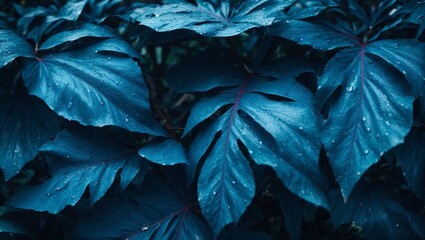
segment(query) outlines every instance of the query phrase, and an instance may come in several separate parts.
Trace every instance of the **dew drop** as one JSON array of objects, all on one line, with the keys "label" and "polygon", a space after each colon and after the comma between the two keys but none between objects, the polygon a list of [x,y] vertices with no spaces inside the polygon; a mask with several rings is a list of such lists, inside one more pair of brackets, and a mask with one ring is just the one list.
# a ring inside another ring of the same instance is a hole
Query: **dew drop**
[{"label": "dew drop", "polygon": [[364,116],[363,116],[362,121],[366,122],[365,121],[368,119]]},{"label": "dew drop", "polygon": [[144,231],[146,231],[150,228],[147,226],[142,226],[141,230]]},{"label": "dew drop", "polygon": [[71,109],[73,105],[73,103],[72,102],[68,102],[67,106],[69,110],[70,109]]},{"label": "dew drop", "polygon": [[366,150],[364,152],[366,156],[369,152],[369,150]]},{"label": "dew drop", "polygon": [[213,191],[213,195],[216,196],[217,192],[215,191]]},{"label": "dew drop", "polygon": [[234,181],[232,181],[232,184],[235,185],[237,183]]}]

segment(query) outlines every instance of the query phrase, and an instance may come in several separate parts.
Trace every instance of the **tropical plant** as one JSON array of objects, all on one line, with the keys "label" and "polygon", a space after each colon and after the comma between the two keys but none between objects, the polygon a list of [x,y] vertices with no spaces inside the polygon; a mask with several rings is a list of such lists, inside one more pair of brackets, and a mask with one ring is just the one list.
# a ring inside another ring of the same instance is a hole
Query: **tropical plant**
[{"label": "tropical plant", "polygon": [[0,234],[3,239],[352,239],[406,239],[425,238],[425,19],[425,2],[398,0],[375,1],[319,0],[188,0],[184,1],[57,0],[53,1],[13,1],[2,3],[0,9],[0,146],[1,189]]}]

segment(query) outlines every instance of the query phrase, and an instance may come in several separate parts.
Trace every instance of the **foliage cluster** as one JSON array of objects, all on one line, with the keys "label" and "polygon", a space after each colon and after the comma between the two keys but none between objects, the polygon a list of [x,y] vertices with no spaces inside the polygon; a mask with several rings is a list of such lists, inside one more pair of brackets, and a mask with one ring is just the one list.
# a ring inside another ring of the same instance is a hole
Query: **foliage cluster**
[{"label": "foliage cluster", "polygon": [[1,190],[0,233],[2,239],[346,239],[425,239],[425,36],[425,1],[375,0],[193,0],[133,1],[105,0],[3,1],[0,6],[0,146]]}]

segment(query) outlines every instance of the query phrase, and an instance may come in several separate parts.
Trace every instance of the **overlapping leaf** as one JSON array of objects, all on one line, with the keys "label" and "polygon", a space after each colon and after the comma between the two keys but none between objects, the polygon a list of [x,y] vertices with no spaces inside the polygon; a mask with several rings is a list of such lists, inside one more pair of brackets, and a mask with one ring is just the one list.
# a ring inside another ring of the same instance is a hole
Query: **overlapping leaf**
[{"label": "overlapping leaf", "polygon": [[333,208],[331,210],[331,222],[337,226],[344,224],[349,224],[353,223],[361,227],[361,235],[369,239],[414,239],[415,235],[410,223],[406,212],[403,208],[387,190],[377,185],[366,185],[363,182],[355,188],[350,196],[349,200],[344,204],[342,197],[335,197],[332,203]]},{"label": "overlapping leaf", "polygon": [[75,205],[81,198],[87,187],[89,187],[91,199],[91,203],[98,201],[106,192],[114,181],[118,171],[122,168],[126,169],[121,176],[121,181],[126,183],[122,187],[129,183],[136,175],[139,170],[143,160],[138,155],[136,150],[130,149],[116,141],[112,136],[98,129],[90,128],[82,128],[80,127],[69,130],[65,130],[58,135],[55,140],[44,145],[39,149],[44,152],[49,164],[52,175],[52,177],[41,184],[32,186],[28,186],[19,191],[9,199],[12,206],[27,209],[32,209],[38,211],[47,211],[53,213],[57,213],[63,209],[66,205]]},{"label": "overlapping leaf", "polygon": [[[55,35],[41,44],[41,49],[49,49],[65,42],[78,40],[84,37],[108,38],[87,46],[83,49],[74,50],[70,49],[54,53],[38,53],[36,57],[32,52],[30,45],[16,35],[8,31],[2,31],[5,41],[13,37],[9,51],[0,55],[1,63],[5,64],[20,56],[29,58],[23,69],[23,76],[24,82],[30,94],[38,96],[45,101],[50,108],[60,115],[70,120],[74,120],[84,125],[104,126],[109,125],[119,126],[128,130],[158,135],[165,135],[163,131],[152,115],[148,99],[148,91],[143,79],[140,68],[130,57],[140,57],[128,44],[117,38],[110,32],[98,26],[87,24],[77,29]],[[13,46],[20,47],[18,52],[10,52]]]},{"label": "overlapping leaf", "polygon": [[425,178],[425,133],[419,128],[414,128],[407,136],[404,143],[396,148],[396,153],[397,159],[402,169],[407,182],[417,196],[423,200],[425,200],[425,188],[424,184]]},{"label": "overlapping leaf", "polygon": [[[196,137],[190,149],[190,158],[198,160],[211,148],[207,156],[199,177],[198,188],[199,201],[203,212],[216,234],[228,223],[237,222],[253,198],[255,186],[253,176],[248,160],[252,158],[256,163],[267,165],[273,168],[286,187],[302,198],[321,206],[327,207],[327,200],[322,191],[321,179],[318,169],[318,153],[320,147],[316,139],[317,133],[316,117],[313,112],[312,97],[306,89],[294,80],[297,75],[309,69],[303,64],[293,59],[286,59],[258,70],[258,75],[247,76],[240,78],[238,86],[222,91],[218,95],[203,98],[191,111],[185,130],[186,134],[201,123],[205,122],[202,128],[196,131]],[[169,75],[169,84],[179,86],[181,82],[202,79],[198,77],[185,78],[191,73]],[[210,86],[214,82],[216,87],[229,86],[225,83],[208,81],[210,76],[206,75],[202,80]],[[220,65],[211,65],[211,69],[220,69]],[[216,114],[214,121],[205,121]],[[178,67],[186,68],[184,62]],[[248,157],[244,153],[245,147],[248,151]],[[203,85],[198,82],[194,86]]]},{"label": "overlapping leaf", "polygon": [[37,148],[54,138],[60,130],[61,119],[52,111],[47,107],[45,103],[36,97],[23,94],[10,95],[0,96],[0,166],[6,179],[9,179],[18,173],[26,163],[32,160],[37,155]]},{"label": "overlapping leaf", "polygon": [[[280,23],[272,29],[273,33],[285,38],[323,50],[329,50],[338,47],[347,47],[335,55],[328,63],[319,81],[319,87],[317,97],[320,107],[329,104],[329,114],[324,126],[323,141],[337,180],[340,184],[343,195],[346,198],[362,174],[373,164],[377,162],[382,154],[402,142],[412,124],[412,104],[414,97],[422,95],[425,78],[425,44],[412,40],[380,40],[365,44],[361,43],[357,37],[340,29],[335,30],[330,27],[303,21],[290,21]],[[332,95],[337,89],[341,90],[339,94]],[[306,29],[305,38],[302,29]],[[311,30],[315,34],[308,34]]]},{"label": "overlapping leaf", "polygon": [[273,0],[269,1],[263,0],[253,0],[241,1],[236,7],[228,0],[213,1],[205,0],[197,0],[197,6],[188,2],[174,1],[161,5],[155,5],[149,8],[145,7],[140,9],[136,9],[130,16],[135,19],[141,24],[149,27],[157,31],[163,32],[181,29],[189,29],[206,36],[225,37],[237,35],[251,28],[271,25],[278,12],[291,4],[294,0]]},{"label": "overlapping leaf", "polygon": [[107,199],[103,200],[97,205],[93,214],[79,223],[70,236],[71,238],[86,239],[127,239],[131,240],[158,239],[214,239],[206,221],[199,214],[198,210],[195,205],[189,203],[178,193],[176,193],[160,180],[156,178],[151,178],[147,177],[142,193],[128,190],[124,200],[120,199]]},{"label": "overlapping leaf", "polygon": [[0,46],[1,44],[0,53],[0,69],[6,65],[11,62],[18,57],[33,57],[33,53],[30,45],[11,30],[0,30]]}]

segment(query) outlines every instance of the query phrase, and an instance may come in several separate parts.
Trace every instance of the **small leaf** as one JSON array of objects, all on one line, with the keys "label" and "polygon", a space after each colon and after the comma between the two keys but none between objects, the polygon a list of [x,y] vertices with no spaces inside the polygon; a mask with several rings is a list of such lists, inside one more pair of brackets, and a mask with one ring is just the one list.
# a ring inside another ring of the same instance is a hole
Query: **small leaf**
[{"label": "small leaf", "polygon": [[0,30],[0,46],[1,44],[0,53],[0,68],[2,68],[15,59],[19,57],[24,57],[33,58],[34,56],[32,47],[24,40],[18,35],[12,31],[8,30]]},{"label": "small leaf", "polygon": [[88,1],[89,0],[71,0],[66,3],[66,4],[62,6],[55,16],[49,16],[47,19],[48,22],[51,22],[59,20],[64,20],[73,21],[77,20],[86,5]]},{"label": "small leaf", "polygon": [[112,38],[116,37],[112,32],[102,27],[89,23],[85,23],[76,29],[62,32],[54,35],[48,39],[40,45],[39,50],[45,50],[53,48],[67,42],[72,42],[82,38],[90,37],[93,38]]},{"label": "small leaf", "polygon": [[17,233],[27,235],[29,234],[27,230],[18,224],[17,223],[6,220],[1,219],[0,222],[0,233]]},{"label": "small leaf", "polygon": [[188,164],[187,154],[183,146],[177,141],[173,139],[165,139],[162,140],[151,142],[143,146],[138,152],[140,156],[152,162],[163,165],[187,164]]},{"label": "small leaf", "polygon": [[395,148],[396,155],[398,162],[402,168],[403,174],[408,184],[416,195],[425,202],[425,184],[424,186],[425,178],[425,134],[423,130],[417,128],[413,128],[410,133],[406,137],[404,143],[400,145]]},{"label": "small leaf", "polygon": [[332,202],[331,217],[331,222],[337,226],[344,224],[349,224],[354,223],[361,227],[361,235],[369,239],[414,239],[415,235],[413,230],[409,222],[405,209],[395,200],[393,195],[381,187],[376,185],[368,185],[361,182],[353,191],[346,203],[343,202],[341,195],[335,196]]},{"label": "small leaf", "polygon": [[45,153],[53,177],[38,185],[28,186],[19,191],[10,198],[9,204],[18,208],[31,209],[37,211],[47,211],[55,214],[62,210],[65,206],[69,205],[73,206],[79,201],[87,186],[89,186],[91,199],[92,204],[99,200],[106,192],[113,182],[119,169],[121,169],[127,162],[136,161],[132,159],[134,158],[141,161],[135,150],[123,146],[118,143],[109,135],[99,129],[78,127],[70,130],[65,130],[58,135],[55,140],[44,145],[39,149]]},{"label": "small leaf", "polygon": [[37,148],[55,137],[60,130],[61,120],[56,114],[47,107],[45,103],[36,97],[22,94],[23,95],[12,95],[0,96],[0,160],[0,166],[7,180],[17,174],[27,162],[31,161],[37,154]]}]

